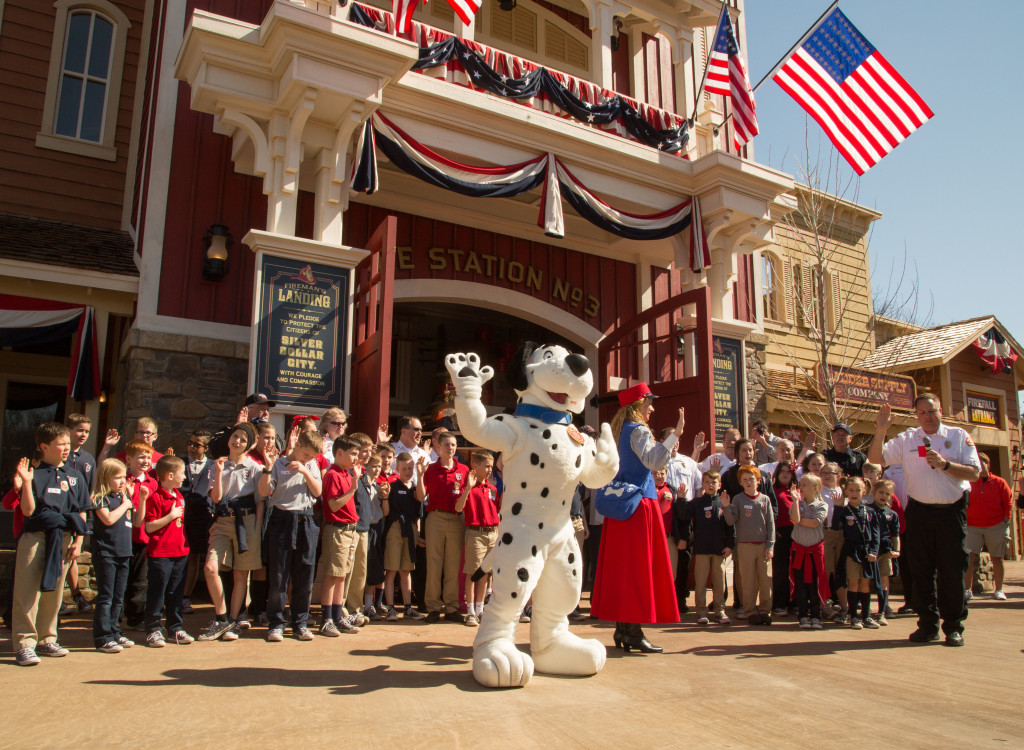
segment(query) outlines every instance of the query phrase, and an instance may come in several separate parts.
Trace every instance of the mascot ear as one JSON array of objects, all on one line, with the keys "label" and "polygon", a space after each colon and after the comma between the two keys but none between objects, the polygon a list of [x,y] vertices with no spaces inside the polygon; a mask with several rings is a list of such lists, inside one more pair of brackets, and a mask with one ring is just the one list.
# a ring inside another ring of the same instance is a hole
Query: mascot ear
[{"label": "mascot ear", "polygon": [[517,391],[524,391],[528,389],[529,383],[526,373],[526,365],[533,352],[538,348],[538,344],[531,341],[524,341],[518,348],[512,357],[506,371],[506,379],[509,386]]}]

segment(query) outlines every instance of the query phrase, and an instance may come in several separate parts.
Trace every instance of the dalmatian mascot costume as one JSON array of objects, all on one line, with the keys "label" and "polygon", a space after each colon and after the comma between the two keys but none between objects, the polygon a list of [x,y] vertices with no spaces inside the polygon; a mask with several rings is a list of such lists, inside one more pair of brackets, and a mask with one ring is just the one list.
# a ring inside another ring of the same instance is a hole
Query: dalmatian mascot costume
[{"label": "dalmatian mascot costume", "polygon": [[[455,408],[461,432],[468,440],[484,448],[503,453],[505,487],[498,543],[477,573],[494,572],[493,590],[474,643],[473,674],[477,681],[488,688],[526,686],[535,670],[551,674],[581,676],[596,674],[606,662],[606,647],[595,639],[584,640],[569,632],[567,616],[580,600],[582,577],[581,553],[576,542],[569,514],[571,499],[578,483],[597,489],[612,480],[618,469],[618,452],[608,424],[603,425],[597,441],[580,433],[571,423],[571,413],[580,413],[594,385],[587,358],[558,346],[542,346],[526,341],[514,355],[506,375],[520,398],[515,415],[499,415],[488,418],[481,399],[482,385],[494,375],[491,367],[481,367],[477,354],[448,354],[445,363],[456,389]],[[518,650],[513,642],[520,613],[533,596],[530,632],[531,656]]]}]

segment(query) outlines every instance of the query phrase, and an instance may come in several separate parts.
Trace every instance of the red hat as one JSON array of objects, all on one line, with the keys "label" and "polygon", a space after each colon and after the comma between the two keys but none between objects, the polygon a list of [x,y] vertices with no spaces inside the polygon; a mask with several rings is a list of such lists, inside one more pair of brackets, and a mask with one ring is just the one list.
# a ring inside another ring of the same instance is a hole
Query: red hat
[{"label": "red hat", "polygon": [[647,383],[641,381],[641,383],[621,391],[617,395],[621,408],[639,400],[647,398],[658,398],[651,391]]}]

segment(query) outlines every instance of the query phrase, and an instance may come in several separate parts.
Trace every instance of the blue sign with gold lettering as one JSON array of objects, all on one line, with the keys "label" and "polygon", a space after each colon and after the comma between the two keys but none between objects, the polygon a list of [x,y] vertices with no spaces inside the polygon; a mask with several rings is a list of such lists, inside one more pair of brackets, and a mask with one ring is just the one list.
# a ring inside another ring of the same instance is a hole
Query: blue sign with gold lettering
[{"label": "blue sign with gold lettering", "polygon": [[715,413],[715,437],[720,441],[725,431],[731,427],[735,427],[743,431],[743,427],[739,423],[742,417],[741,402],[741,385],[743,378],[742,346],[740,341],[714,336],[712,341],[713,377]]},{"label": "blue sign with gold lettering", "polygon": [[343,404],[348,322],[347,317],[350,270],[264,255],[262,265],[257,345],[253,355],[256,359],[255,391],[266,395],[280,405],[307,408],[328,408]]}]

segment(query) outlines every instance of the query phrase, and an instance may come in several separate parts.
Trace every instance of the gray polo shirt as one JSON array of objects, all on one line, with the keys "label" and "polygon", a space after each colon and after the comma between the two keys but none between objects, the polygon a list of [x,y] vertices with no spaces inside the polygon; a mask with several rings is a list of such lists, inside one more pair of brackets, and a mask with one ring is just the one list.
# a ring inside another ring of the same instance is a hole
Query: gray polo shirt
[{"label": "gray polo shirt", "polygon": [[792,535],[792,541],[806,547],[813,546],[824,540],[824,523],[828,514],[828,506],[820,497],[809,503],[802,499],[799,504],[801,519],[818,520],[820,525],[813,528],[800,525],[794,525]]},{"label": "gray polo shirt", "polygon": [[[290,471],[287,467],[292,461],[283,455],[276,460],[271,470],[271,494],[268,500],[269,507],[289,511],[302,511],[311,509],[315,503],[315,499],[309,492],[305,477],[301,473]],[[305,468],[316,477],[321,473],[317,463],[314,459],[305,464]]]}]

